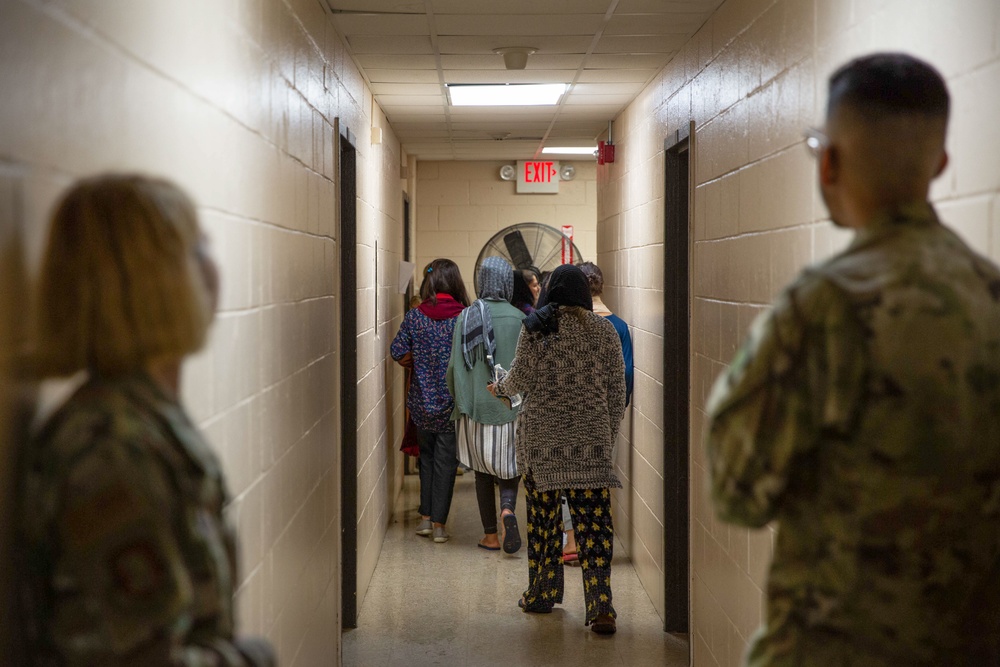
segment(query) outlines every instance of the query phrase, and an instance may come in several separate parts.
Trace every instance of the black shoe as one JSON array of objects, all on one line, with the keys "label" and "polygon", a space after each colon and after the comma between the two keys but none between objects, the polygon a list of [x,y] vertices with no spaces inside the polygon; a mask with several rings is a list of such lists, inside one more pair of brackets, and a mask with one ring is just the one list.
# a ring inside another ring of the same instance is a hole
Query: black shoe
[{"label": "black shoe", "polygon": [[616,623],[615,618],[606,613],[598,616],[591,624],[591,628],[594,633],[605,635],[615,634],[616,630]]}]

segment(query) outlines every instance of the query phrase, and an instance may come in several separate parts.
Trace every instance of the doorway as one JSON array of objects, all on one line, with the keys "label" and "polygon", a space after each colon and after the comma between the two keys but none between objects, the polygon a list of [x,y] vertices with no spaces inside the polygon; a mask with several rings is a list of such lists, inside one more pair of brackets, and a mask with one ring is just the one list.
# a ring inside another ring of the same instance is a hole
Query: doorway
[{"label": "doorway", "polygon": [[347,629],[357,627],[357,486],[358,463],[357,446],[357,288],[356,151],[350,131],[340,125],[338,134],[339,142],[338,166],[340,222],[339,228],[340,328],[339,341],[340,357],[341,417],[340,422],[341,464],[341,500],[342,628]]},{"label": "doorway", "polygon": [[687,634],[689,628],[690,579],[689,574],[689,450],[690,348],[689,341],[690,319],[690,230],[691,140],[694,134],[694,126],[692,122],[665,139],[664,330],[663,350],[664,520],[664,575],[665,597],[664,631]]}]

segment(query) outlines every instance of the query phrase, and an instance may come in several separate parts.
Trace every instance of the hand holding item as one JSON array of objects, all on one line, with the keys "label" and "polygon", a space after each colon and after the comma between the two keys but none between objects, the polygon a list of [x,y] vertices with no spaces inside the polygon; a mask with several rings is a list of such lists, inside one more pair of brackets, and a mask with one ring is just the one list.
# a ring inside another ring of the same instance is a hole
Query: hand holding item
[{"label": "hand holding item", "polygon": [[505,396],[499,395],[496,392],[496,387],[495,383],[489,383],[487,386],[488,391],[496,398],[500,400],[505,404],[508,409],[512,409],[512,402],[510,398]]}]

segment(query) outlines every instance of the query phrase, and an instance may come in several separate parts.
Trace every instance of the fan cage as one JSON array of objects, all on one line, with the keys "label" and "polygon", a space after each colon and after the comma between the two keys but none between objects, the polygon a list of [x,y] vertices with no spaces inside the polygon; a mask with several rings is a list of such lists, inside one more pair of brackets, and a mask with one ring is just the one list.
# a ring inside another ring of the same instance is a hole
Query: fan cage
[{"label": "fan cage", "polygon": [[[563,263],[563,242],[565,238],[561,230],[543,223],[533,222],[523,222],[504,228],[489,239],[480,251],[476,261],[473,276],[474,287],[477,298],[479,293],[478,276],[481,265],[486,257],[497,256],[504,258],[516,269],[535,269],[540,273],[552,270]],[[571,242],[572,263],[578,265],[586,262],[575,242]],[[523,248],[519,248],[518,237],[523,241]],[[528,257],[524,256],[526,250]]]}]

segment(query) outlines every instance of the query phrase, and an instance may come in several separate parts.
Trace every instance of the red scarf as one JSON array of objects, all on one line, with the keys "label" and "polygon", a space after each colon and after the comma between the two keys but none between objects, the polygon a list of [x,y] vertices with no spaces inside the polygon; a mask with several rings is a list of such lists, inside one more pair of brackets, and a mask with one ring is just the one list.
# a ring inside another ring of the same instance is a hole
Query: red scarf
[{"label": "red scarf", "polygon": [[436,305],[429,299],[422,302],[417,308],[428,317],[435,320],[445,320],[454,318],[464,310],[465,306],[455,300],[451,295],[444,293],[438,293],[436,296]]}]

